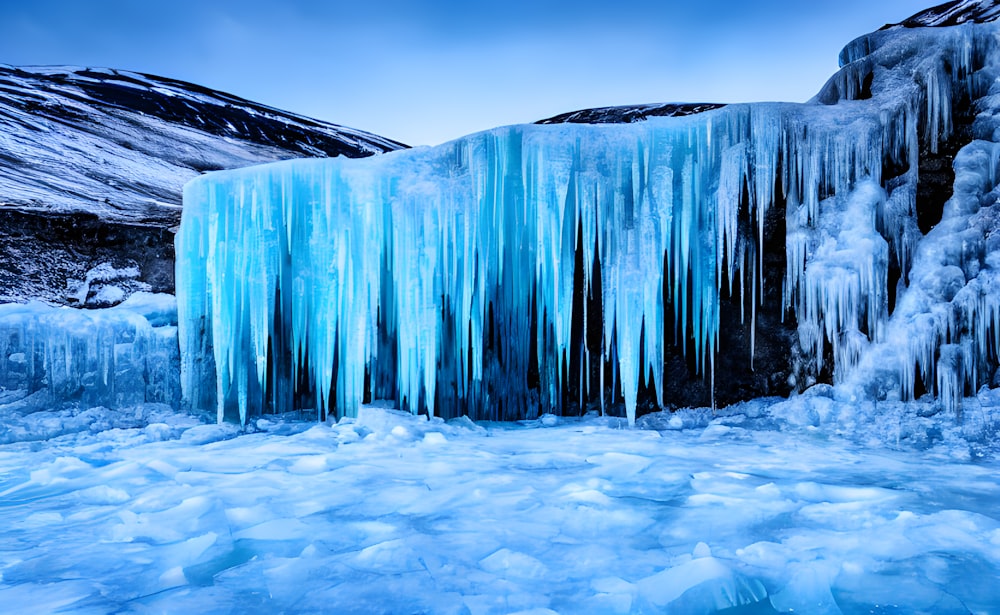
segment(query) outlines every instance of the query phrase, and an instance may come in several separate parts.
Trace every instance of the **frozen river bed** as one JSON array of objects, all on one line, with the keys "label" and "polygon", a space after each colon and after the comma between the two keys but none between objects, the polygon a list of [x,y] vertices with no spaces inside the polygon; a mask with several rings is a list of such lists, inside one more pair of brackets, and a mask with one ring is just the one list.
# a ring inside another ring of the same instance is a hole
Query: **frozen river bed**
[{"label": "frozen river bed", "polygon": [[[364,408],[359,419],[324,425],[289,419],[258,422],[255,434],[154,407],[140,408],[132,418],[97,410],[7,417],[7,444],[0,446],[0,604],[6,612],[31,613],[690,613],[1000,613],[1000,468],[991,451],[992,396],[983,404],[958,427],[950,417],[920,417],[919,408],[888,406],[873,419],[845,404],[821,397],[757,402],[715,415],[706,410],[650,415],[630,429],[622,420],[593,416],[500,425],[423,419],[380,408]],[[44,432],[48,424],[49,438],[41,441],[15,435]]]}]

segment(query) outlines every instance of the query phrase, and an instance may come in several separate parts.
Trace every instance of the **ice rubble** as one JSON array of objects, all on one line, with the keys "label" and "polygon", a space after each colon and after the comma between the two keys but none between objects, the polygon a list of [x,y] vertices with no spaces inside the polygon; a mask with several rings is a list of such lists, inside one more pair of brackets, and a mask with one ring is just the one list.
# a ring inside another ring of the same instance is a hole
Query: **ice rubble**
[{"label": "ice rubble", "polygon": [[38,302],[0,305],[0,397],[5,408],[19,403],[27,411],[70,403],[86,408],[102,406],[112,409],[122,409],[149,403],[179,405],[180,386],[177,368],[179,361],[176,331],[176,306],[174,297],[140,292],[114,308],[91,310],[49,306]]},{"label": "ice rubble", "polygon": [[[1000,294],[992,290],[997,248],[994,213],[1000,92],[992,85],[999,65],[996,25],[967,24],[953,28],[880,31],[852,42],[842,53],[842,68],[811,103],[735,105],[693,116],[610,126],[513,126],[480,133],[447,144],[361,160],[295,161],[209,174],[186,185],[184,218],[177,238],[179,322],[184,398],[195,407],[247,413],[305,406],[352,416],[367,392],[412,410],[448,415],[485,412],[488,419],[532,415],[540,409],[559,409],[568,377],[601,377],[600,388],[620,390],[630,422],[635,419],[637,390],[647,379],[661,397],[665,330],[689,338],[693,361],[711,381],[718,341],[720,288],[737,288],[752,324],[761,296],[764,220],[772,207],[785,207],[787,267],[783,296],[810,364],[802,366],[799,387],[808,385],[832,357],[834,381],[845,391],[909,398],[915,394],[914,372],[954,410],[965,392],[987,381],[996,360]],[[977,104],[976,141],[956,159],[956,192],[938,226],[924,239],[917,224],[915,204],[920,147],[935,153],[953,129],[954,106]],[[600,294],[601,313],[573,314],[575,255],[582,249],[584,290]],[[603,331],[599,348],[571,339],[580,319]],[[890,264],[902,271],[900,299],[890,318],[887,288]],[[572,362],[600,368],[570,370]]]}]

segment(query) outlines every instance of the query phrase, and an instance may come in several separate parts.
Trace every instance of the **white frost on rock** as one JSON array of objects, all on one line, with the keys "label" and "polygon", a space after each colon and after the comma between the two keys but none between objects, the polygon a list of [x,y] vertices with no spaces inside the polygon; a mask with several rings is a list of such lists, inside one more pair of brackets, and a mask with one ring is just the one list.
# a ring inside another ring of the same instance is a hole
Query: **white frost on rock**
[{"label": "white frost on rock", "polygon": [[70,280],[67,297],[74,306],[81,307],[106,307],[115,305],[122,302],[129,295],[136,292],[148,292],[151,288],[149,284],[140,280],[140,268],[135,264],[123,267],[116,267],[109,263],[100,263],[88,271],[84,280]]}]

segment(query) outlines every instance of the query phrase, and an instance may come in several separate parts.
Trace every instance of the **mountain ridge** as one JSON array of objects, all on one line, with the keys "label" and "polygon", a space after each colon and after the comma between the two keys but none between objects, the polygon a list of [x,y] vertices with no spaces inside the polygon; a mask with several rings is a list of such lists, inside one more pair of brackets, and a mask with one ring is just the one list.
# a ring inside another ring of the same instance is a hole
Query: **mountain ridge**
[{"label": "mountain ridge", "polygon": [[969,23],[986,23],[1000,18],[1000,3],[995,0],[954,0],[921,11],[896,24],[887,24],[880,29],[884,30],[896,27],[905,27],[909,28],[922,27],[947,27]]},{"label": "mountain ridge", "polygon": [[180,222],[182,185],[200,173],[299,157],[364,157],[407,147],[401,143],[372,134],[283,111],[216,90],[170,78],[113,69],[62,66],[20,67],[0,65],[0,301],[38,299],[57,304],[100,307],[114,304],[138,289],[173,293],[173,230]]}]

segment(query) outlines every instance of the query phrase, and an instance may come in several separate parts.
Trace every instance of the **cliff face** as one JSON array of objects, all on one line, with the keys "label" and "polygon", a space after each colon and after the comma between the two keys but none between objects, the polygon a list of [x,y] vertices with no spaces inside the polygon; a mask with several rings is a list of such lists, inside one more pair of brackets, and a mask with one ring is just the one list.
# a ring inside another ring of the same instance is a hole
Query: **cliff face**
[{"label": "cliff face", "polygon": [[0,301],[44,300],[52,303],[96,307],[117,304],[135,290],[173,292],[173,233],[180,219],[181,189],[185,182],[203,172],[300,157],[362,157],[406,147],[377,136],[287,113],[199,86],[165,78],[113,70],[57,67],[23,68],[0,66]]}]

